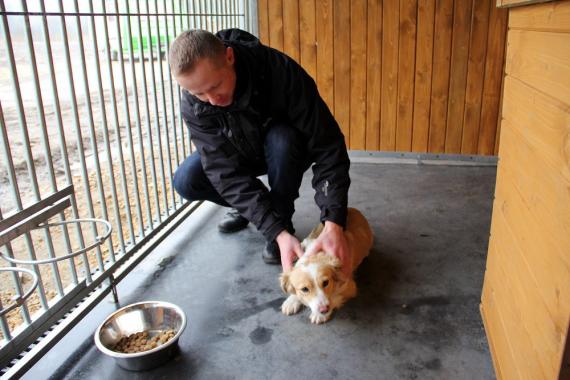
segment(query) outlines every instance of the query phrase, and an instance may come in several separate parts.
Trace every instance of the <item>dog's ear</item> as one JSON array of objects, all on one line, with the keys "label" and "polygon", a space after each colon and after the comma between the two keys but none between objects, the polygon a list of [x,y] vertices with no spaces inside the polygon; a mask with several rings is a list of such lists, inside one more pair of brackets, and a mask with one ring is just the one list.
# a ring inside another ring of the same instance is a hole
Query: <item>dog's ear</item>
[{"label": "dog's ear", "polygon": [[294,289],[289,280],[290,274],[290,272],[284,272],[279,276],[280,281],[280,285],[283,292],[286,293],[290,294],[294,294]]},{"label": "dog's ear", "polygon": [[341,263],[340,265],[340,261],[339,264],[334,266],[333,277],[333,279],[339,288],[343,286],[347,283],[348,279],[346,275],[343,273]]}]

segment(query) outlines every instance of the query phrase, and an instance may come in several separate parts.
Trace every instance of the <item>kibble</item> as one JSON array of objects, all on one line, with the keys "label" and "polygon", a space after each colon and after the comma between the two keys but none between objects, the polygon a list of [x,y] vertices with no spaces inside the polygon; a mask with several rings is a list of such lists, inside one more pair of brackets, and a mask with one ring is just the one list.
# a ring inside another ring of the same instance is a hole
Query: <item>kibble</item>
[{"label": "kibble", "polygon": [[148,331],[137,332],[126,337],[122,337],[112,349],[114,351],[122,353],[137,353],[147,351],[155,348],[167,342],[175,336],[175,331],[170,329],[159,332],[155,335],[151,337]]}]

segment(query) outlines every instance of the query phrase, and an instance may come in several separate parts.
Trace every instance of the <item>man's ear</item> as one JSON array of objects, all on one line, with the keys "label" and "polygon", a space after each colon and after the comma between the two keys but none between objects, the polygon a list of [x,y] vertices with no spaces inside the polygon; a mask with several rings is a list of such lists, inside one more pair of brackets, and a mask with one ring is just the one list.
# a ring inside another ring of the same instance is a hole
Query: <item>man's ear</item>
[{"label": "man's ear", "polygon": [[279,280],[280,278],[280,284],[281,288],[284,293],[294,294],[294,289],[289,280],[290,274],[290,272],[284,272],[280,275]]},{"label": "man's ear", "polygon": [[235,61],[235,58],[233,49],[231,46],[227,46],[226,49],[225,53],[226,63],[233,65]]}]

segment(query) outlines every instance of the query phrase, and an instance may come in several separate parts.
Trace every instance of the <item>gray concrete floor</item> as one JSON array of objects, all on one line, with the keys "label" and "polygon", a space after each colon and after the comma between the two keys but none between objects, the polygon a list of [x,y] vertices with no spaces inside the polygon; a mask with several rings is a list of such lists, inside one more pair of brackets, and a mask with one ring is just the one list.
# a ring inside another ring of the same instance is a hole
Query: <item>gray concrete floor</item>
[{"label": "gray concrete floor", "polygon": [[[349,205],[358,208],[367,216],[375,234],[374,248],[357,272],[359,296],[349,302],[325,325],[311,325],[306,310],[295,316],[284,316],[279,309],[284,297],[278,285],[280,267],[264,265],[259,256],[265,242],[253,226],[233,235],[220,235],[215,227],[225,210],[211,204],[205,204],[132,272],[119,287],[122,305],[143,300],[163,300],[179,304],[187,313],[188,326],[180,340],[180,355],[157,369],[139,373],[125,371],[94,348],[92,338],[94,328],[116,307],[108,299],[90,315],[92,322],[79,324],[43,361],[59,367],[50,377],[74,379],[178,379],[182,378],[219,379],[494,379],[494,374],[479,309],[487,248],[496,171],[496,167],[447,166],[352,163]],[[317,222],[319,213],[314,203],[310,180],[312,173],[308,172],[302,187],[294,222],[299,237],[305,236]],[[26,378],[48,377],[47,364],[41,362],[27,374]],[[71,345],[76,347],[75,355],[60,354]]]}]

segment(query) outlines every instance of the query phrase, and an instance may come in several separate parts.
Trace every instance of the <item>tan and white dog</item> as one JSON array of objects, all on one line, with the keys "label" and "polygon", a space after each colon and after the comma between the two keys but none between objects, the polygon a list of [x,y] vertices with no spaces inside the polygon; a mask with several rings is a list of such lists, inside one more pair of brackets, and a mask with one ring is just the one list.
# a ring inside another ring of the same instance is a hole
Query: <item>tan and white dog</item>
[{"label": "tan and white dog", "polygon": [[[342,273],[340,260],[334,256],[321,251],[309,256],[302,256],[296,263],[292,270],[281,274],[280,279],[281,287],[285,293],[290,294],[281,307],[283,314],[288,315],[297,313],[304,304],[311,309],[310,319],[312,323],[320,324],[329,320],[334,310],[339,308],[348,300],[356,296],[357,290],[352,274],[348,278]],[[366,219],[361,212],[353,208],[348,208],[346,228],[344,232],[352,260],[352,271],[354,272],[363,259],[368,255],[373,243],[373,235],[370,227]],[[320,222],[301,244],[306,251],[323,230],[323,226]]]}]

